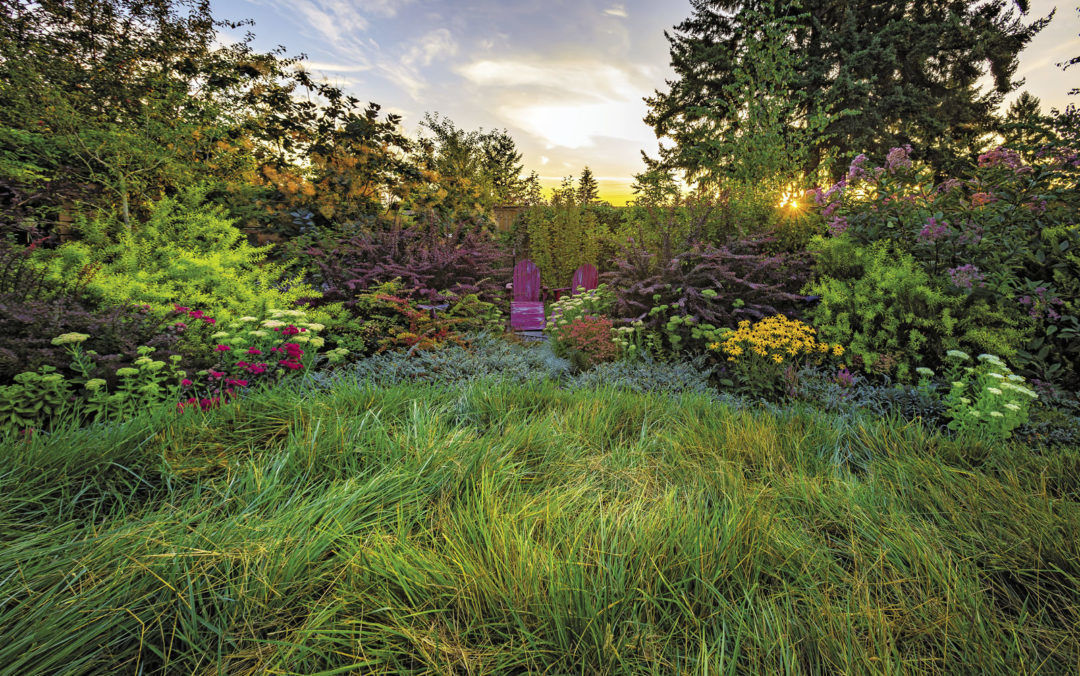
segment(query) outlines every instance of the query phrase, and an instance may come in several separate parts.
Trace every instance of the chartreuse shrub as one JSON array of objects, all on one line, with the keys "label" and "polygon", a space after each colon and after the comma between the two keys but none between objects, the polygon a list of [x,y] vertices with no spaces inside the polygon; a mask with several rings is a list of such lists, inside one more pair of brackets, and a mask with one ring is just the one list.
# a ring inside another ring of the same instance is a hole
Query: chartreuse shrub
[{"label": "chartreuse shrub", "polygon": [[884,241],[865,246],[857,245],[845,235],[833,238],[815,240],[821,277],[809,285],[809,292],[821,298],[808,315],[825,340],[846,345],[851,358],[860,369],[906,381],[912,380],[916,366],[927,364],[938,365],[934,360],[949,349],[965,349],[1007,355],[1015,353],[1023,335],[1012,317],[997,310],[991,302],[970,301],[945,289],[909,254]]},{"label": "chartreuse shrub", "polygon": [[205,203],[203,189],[190,189],[175,197],[166,197],[154,205],[147,220],[131,230],[63,245],[56,256],[46,260],[51,275],[58,279],[87,278],[85,291],[102,305],[132,303],[148,304],[155,310],[171,310],[174,304],[211,308],[219,317],[240,316],[272,307],[285,308],[293,306],[298,299],[318,295],[299,279],[285,276],[283,267],[266,259],[268,249],[251,246],[221,208]]},{"label": "chartreuse shrub", "polygon": [[731,407],[701,396],[642,395],[602,388],[568,393],[549,384],[371,387],[342,382],[321,393],[280,386],[215,410],[176,417],[148,412],[124,425],[0,441],[6,471],[0,473],[0,575],[7,599],[0,607],[0,673],[575,673],[936,673],[950,669],[982,674],[1072,673],[1080,658],[1080,455],[1075,448],[1033,455],[1002,444],[952,441],[919,425],[798,408]]}]

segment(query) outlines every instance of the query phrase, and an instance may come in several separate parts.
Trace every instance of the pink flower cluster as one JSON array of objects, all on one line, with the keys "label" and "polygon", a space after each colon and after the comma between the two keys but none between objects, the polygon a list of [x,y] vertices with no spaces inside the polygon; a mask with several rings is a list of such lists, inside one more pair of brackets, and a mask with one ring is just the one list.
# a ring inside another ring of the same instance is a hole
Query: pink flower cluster
[{"label": "pink flower cluster", "polygon": [[984,154],[979,155],[978,160],[978,166],[981,168],[990,168],[1003,167],[1011,170],[1015,173],[1029,173],[1032,171],[1031,167],[1024,166],[1022,158],[1017,152],[1001,146]]},{"label": "pink flower cluster", "polygon": [[289,342],[280,347],[271,348],[271,352],[275,352],[285,355],[278,363],[281,366],[291,370],[297,370],[303,367],[300,360],[304,352],[297,343]]},{"label": "pink flower cluster", "polygon": [[[199,319],[210,325],[214,325],[217,321],[213,318],[208,316],[201,310],[193,310],[189,307],[178,305],[174,305],[174,313],[178,315],[184,315],[184,314],[193,319]],[[187,326],[182,322],[177,322],[175,326],[185,328]]]},{"label": "pink flower cluster", "polygon": [[948,231],[948,223],[944,221],[939,223],[935,217],[929,217],[918,235],[919,240],[927,242],[933,242],[945,236]]}]

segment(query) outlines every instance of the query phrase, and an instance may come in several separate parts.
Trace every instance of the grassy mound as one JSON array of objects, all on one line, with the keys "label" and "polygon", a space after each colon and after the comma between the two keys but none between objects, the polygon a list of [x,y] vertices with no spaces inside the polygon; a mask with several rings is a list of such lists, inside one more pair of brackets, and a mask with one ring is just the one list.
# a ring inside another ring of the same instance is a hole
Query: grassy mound
[{"label": "grassy mound", "polygon": [[302,398],[291,390],[268,391],[206,416],[148,415],[122,427],[66,433],[0,446],[4,469],[0,477],[0,673],[593,673],[810,673],[815,672],[1072,673],[1080,662],[1080,450],[1038,456],[1022,448],[965,446],[912,426],[805,411],[733,410],[691,395],[676,399],[607,390],[566,392],[547,385],[477,385],[465,390],[405,385],[380,389],[343,385]]}]

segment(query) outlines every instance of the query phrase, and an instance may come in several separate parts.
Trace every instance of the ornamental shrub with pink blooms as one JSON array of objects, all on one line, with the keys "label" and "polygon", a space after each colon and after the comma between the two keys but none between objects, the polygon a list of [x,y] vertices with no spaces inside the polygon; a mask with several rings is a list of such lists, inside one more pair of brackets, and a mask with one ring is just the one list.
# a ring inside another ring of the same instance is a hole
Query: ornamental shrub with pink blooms
[{"label": "ornamental shrub with pink blooms", "polygon": [[[1059,147],[1020,150],[1000,147],[979,156],[977,165],[964,175],[938,180],[917,160],[918,148],[894,148],[879,167],[864,156],[857,157],[840,183],[819,190],[817,204],[830,227],[812,247],[818,252],[819,274],[840,284],[827,283],[831,293],[851,294],[859,269],[849,263],[860,256],[846,253],[847,264],[828,252],[854,245],[856,249],[882,243],[896,255],[908,255],[929,275],[930,288],[949,297],[949,321],[936,327],[937,337],[926,342],[1002,355],[1025,375],[1073,389],[1080,387],[1080,226],[1076,225],[1080,207],[1080,161],[1074,149]],[[938,357],[927,353],[922,361],[929,363]],[[832,239],[846,239],[851,245],[828,242]]]}]

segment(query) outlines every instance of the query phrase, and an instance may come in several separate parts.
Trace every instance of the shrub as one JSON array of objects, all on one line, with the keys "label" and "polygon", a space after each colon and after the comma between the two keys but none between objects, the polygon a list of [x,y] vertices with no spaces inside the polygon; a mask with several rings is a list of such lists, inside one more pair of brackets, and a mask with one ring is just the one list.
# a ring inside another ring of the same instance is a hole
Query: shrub
[{"label": "shrub", "polygon": [[27,250],[0,245],[0,383],[10,383],[15,375],[27,371],[37,371],[42,365],[64,370],[71,361],[65,349],[52,343],[53,337],[72,332],[90,335],[85,348],[96,352],[96,367],[90,376],[107,378],[114,382],[115,369],[141,345],[151,346],[167,354],[191,354],[198,341],[198,330],[190,331],[178,326],[163,313],[151,311],[147,306],[121,305],[101,308],[85,295],[82,281],[77,278],[62,285],[45,280],[46,266],[34,262]]},{"label": "shrub", "polygon": [[980,156],[978,166],[965,175],[935,184],[932,172],[909,159],[910,148],[893,148],[883,167],[871,168],[865,155],[855,159],[846,177],[827,191],[817,191],[817,202],[832,231],[863,245],[886,241],[908,254],[929,275],[934,287],[959,300],[951,314],[959,322],[958,335],[975,349],[1009,357],[1030,376],[1078,387],[1080,382],[1080,268],[1080,230],[1074,217],[1080,207],[1080,193],[1076,189],[1079,172],[1073,149],[1042,144],[1023,155],[1008,148],[998,148]]},{"label": "shrub", "polygon": [[643,321],[645,329],[662,335],[666,349],[676,353],[694,348],[703,351],[706,344],[717,341],[717,329],[734,326],[742,319],[754,320],[777,314],[799,315],[806,298],[798,293],[809,277],[808,259],[804,255],[767,253],[767,248],[775,241],[766,236],[735,241],[719,248],[699,243],[687,251],[665,260],[640,248],[627,248],[622,259],[615,262],[615,271],[607,275],[607,282],[618,291],[614,314],[628,321]]},{"label": "shrub", "polygon": [[[955,315],[963,300],[940,289],[913,257],[882,242],[865,247],[854,246],[845,238],[820,242],[821,278],[810,286],[810,292],[820,296],[820,301],[808,315],[825,340],[846,345],[857,366],[867,371],[909,381],[918,365],[932,362],[934,356],[956,347],[981,349],[1008,348],[1016,342],[1018,333],[987,305],[983,307],[983,325],[972,327],[970,319],[962,324]],[[1001,319],[996,327],[992,323],[995,318]]]},{"label": "shrub", "polygon": [[679,394],[686,393],[715,396],[717,391],[707,382],[712,371],[700,358],[694,362],[658,362],[647,355],[633,362],[625,360],[610,361],[598,364],[594,368],[578,373],[568,381],[568,387],[575,388],[612,387],[622,388],[639,393]]},{"label": "shrub", "polygon": [[925,389],[901,384],[882,384],[870,381],[866,378],[843,369],[839,373],[834,369],[814,367],[802,370],[798,375],[796,389],[797,398],[810,402],[816,407],[831,412],[850,414],[865,412],[879,419],[890,419],[902,421],[920,421],[929,428],[945,429],[947,422],[945,406],[940,399]]},{"label": "shrub", "polygon": [[423,306],[434,301],[415,298],[418,292],[404,288],[401,280],[395,279],[357,293],[350,305],[348,319],[333,322],[336,345],[356,354],[368,354],[397,349],[429,349],[447,342],[460,341],[461,333],[498,329],[502,324],[501,313],[495,305],[483,300],[476,293],[458,297],[448,294],[438,294],[435,298],[447,307],[434,313]]},{"label": "shrub", "polygon": [[577,369],[585,370],[599,363],[615,359],[619,353],[619,349],[612,339],[612,321],[605,317],[585,315],[558,325],[552,332],[552,343],[554,351],[557,356],[568,358]]},{"label": "shrub", "polygon": [[318,241],[294,252],[304,256],[305,263],[311,267],[310,280],[322,292],[321,297],[308,300],[315,307],[331,303],[340,303],[348,310],[363,313],[356,306],[362,293],[371,288],[396,280],[415,297],[435,302],[441,301],[446,291],[460,297],[475,295],[479,300],[490,303],[501,302],[504,296],[504,280],[507,276],[506,254],[489,235],[479,232],[465,232],[460,229],[446,236],[433,230],[396,229]]},{"label": "shrub", "polygon": [[333,376],[317,374],[313,377],[319,383],[341,378],[369,381],[380,386],[411,382],[427,382],[447,384],[458,384],[487,379],[521,383],[560,379],[567,374],[570,368],[569,362],[554,355],[548,344],[528,346],[513,342],[488,334],[466,336],[460,343],[448,343],[431,350],[387,352],[372,355],[356,362]]},{"label": "shrub", "polygon": [[53,279],[61,282],[85,277],[87,296],[102,306],[127,303],[148,304],[155,310],[171,310],[176,303],[212,308],[222,317],[246,315],[270,307],[290,307],[300,298],[311,298],[317,293],[297,278],[285,278],[283,266],[266,261],[268,249],[249,246],[244,236],[224,214],[224,209],[206,204],[203,189],[189,189],[175,197],[164,198],[153,206],[148,220],[132,232],[118,232],[114,238],[69,243],[59,247],[57,254],[46,261]]}]

